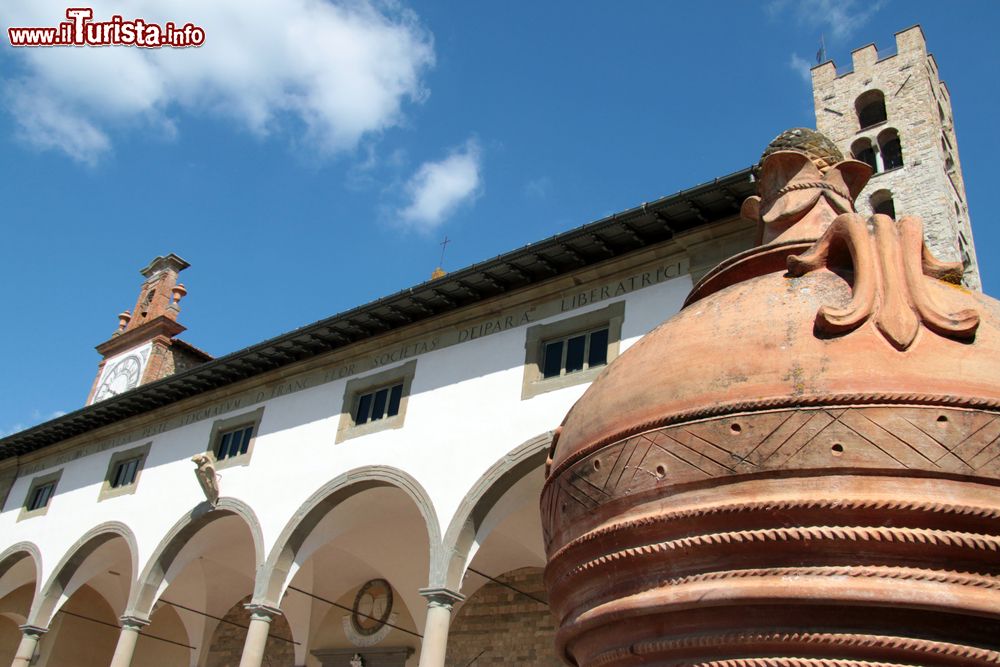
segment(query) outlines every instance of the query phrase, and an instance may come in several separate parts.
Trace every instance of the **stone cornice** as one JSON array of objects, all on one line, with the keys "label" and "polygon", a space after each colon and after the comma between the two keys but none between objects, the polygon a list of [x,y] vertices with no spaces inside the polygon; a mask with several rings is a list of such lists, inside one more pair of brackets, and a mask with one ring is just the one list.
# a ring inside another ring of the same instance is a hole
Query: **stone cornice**
[{"label": "stone cornice", "polygon": [[263,620],[269,622],[275,617],[283,615],[279,608],[268,605],[256,603],[248,603],[243,605],[250,613],[252,618],[256,620]]},{"label": "stone cornice", "polygon": [[186,330],[184,326],[166,316],[162,315],[141,326],[111,338],[95,348],[103,356],[107,358],[160,336],[170,339]]},{"label": "stone cornice", "polygon": [[[0,459],[26,454],[134,416],[302,362],[315,357],[374,339],[393,331],[493,301],[497,298],[605,264],[608,260],[627,257],[664,242],[738,216],[740,201],[754,191],[749,168],[622,212],[429,281],[157,381],[81,409],[0,440]],[[98,348],[124,351],[130,338],[124,333]],[[145,337],[145,327],[133,331]]]},{"label": "stone cornice", "polygon": [[450,610],[454,605],[465,600],[465,596],[446,588],[423,588],[418,591],[420,595],[428,599],[428,607],[444,607]]},{"label": "stone cornice", "polygon": [[151,620],[142,617],[130,615],[123,615],[119,620],[124,630],[125,629],[129,629],[140,630],[149,624]]}]

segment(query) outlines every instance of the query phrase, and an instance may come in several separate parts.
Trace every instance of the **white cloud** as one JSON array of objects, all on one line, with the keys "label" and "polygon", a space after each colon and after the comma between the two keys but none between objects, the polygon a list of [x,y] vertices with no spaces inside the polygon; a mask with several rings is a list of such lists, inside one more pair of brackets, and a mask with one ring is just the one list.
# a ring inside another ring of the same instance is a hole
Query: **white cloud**
[{"label": "white cloud", "polygon": [[[291,128],[300,129],[302,142],[323,156],[355,148],[363,138],[401,123],[404,103],[421,101],[428,95],[421,78],[434,61],[433,39],[411,12],[394,3],[365,0],[256,0],[250,3],[239,0],[109,0],[96,10],[95,20],[106,20],[115,14],[155,22],[193,23],[205,28],[206,43],[197,49],[147,49],[119,46],[107,48],[28,48],[15,51],[24,67],[17,79],[5,83],[15,94],[7,96],[7,105],[20,127],[22,138],[41,148],[56,148],[79,160],[91,163],[110,148],[115,128],[139,121],[155,133],[172,126],[177,110],[226,118],[260,136]],[[53,0],[6,0],[1,26],[53,26],[65,19],[66,3]]]},{"label": "white cloud", "polygon": [[43,149],[59,149],[78,161],[92,165],[110,148],[110,141],[106,134],[86,119],[64,110],[59,102],[46,90],[33,89],[26,85],[16,83],[8,86],[7,102],[11,111],[18,120],[19,132],[22,139]]},{"label": "white cloud", "polygon": [[867,1],[863,0],[773,0],[766,8],[771,17],[776,17],[788,10],[798,24],[823,31],[826,36],[838,41],[851,37],[855,32],[866,24],[885,4],[885,0]]},{"label": "white cloud", "polygon": [[803,80],[807,84],[811,85],[812,80],[811,69],[812,65],[806,60],[793,53],[790,59],[789,65]]},{"label": "white cloud", "polygon": [[397,213],[403,221],[423,231],[430,231],[437,227],[461,205],[474,201],[481,191],[481,162],[479,144],[471,138],[461,147],[453,151],[443,160],[436,162],[424,162],[404,187],[409,203]]},{"label": "white cloud", "polygon": [[19,422],[8,428],[0,428],[0,438],[4,438],[29,428],[39,423],[61,417],[67,413],[61,410],[57,410],[45,416],[39,409],[32,410],[30,421],[27,423]]},{"label": "white cloud", "polygon": [[28,427],[22,423],[18,423],[7,429],[0,429],[0,438],[4,438],[10,435],[12,435],[26,429]]},{"label": "white cloud", "polygon": [[527,181],[524,186],[524,192],[525,196],[535,199],[543,199],[547,197],[552,188],[552,183],[550,178],[546,176],[541,176]]}]

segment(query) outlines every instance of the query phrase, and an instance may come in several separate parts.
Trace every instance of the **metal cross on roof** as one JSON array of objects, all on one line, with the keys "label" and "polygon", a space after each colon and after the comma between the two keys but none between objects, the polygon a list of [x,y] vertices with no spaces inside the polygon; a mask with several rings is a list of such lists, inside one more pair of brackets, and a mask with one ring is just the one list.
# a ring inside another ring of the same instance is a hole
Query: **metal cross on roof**
[{"label": "metal cross on roof", "polygon": [[447,245],[452,242],[446,235],[443,240],[440,244],[442,246],[442,250],[440,259],[439,266],[443,266],[443,259],[446,249]]}]

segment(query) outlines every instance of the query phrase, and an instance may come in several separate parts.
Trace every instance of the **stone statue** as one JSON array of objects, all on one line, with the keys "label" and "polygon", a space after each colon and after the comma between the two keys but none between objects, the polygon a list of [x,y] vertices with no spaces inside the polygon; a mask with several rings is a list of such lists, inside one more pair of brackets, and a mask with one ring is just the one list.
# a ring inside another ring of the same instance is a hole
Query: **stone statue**
[{"label": "stone statue", "polygon": [[214,507],[218,501],[220,493],[220,487],[219,483],[220,477],[216,472],[214,467],[212,458],[206,454],[198,454],[191,459],[196,465],[196,469],[195,474],[208,502]]},{"label": "stone statue", "polygon": [[361,655],[356,652],[352,658],[351,657],[350,663],[350,667],[364,667],[364,661]]}]

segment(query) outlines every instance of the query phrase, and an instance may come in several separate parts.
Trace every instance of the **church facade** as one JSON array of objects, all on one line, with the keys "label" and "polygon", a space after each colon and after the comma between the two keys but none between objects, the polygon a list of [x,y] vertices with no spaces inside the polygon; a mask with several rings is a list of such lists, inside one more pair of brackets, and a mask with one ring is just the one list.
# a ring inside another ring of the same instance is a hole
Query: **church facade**
[{"label": "church facade", "polygon": [[[694,284],[720,261],[753,245],[759,230],[740,215],[741,203],[756,192],[752,168],[600,220],[215,359],[180,338],[183,258],[159,256],[144,269],[135,306],[98,350],[103,357],[85,408],[0,440],[0,663],[24,667],[161,665],[199,667],[561,664],[540,572],[545,563],[538,503],[554,429],[592,381],[621,353],[679,310]],[[968,286],[979,286],[949,100],[918,26],[897,34],[897,54],[880,58],[872,46],[855,52],[855,73],[839,73],[831,62],[813,69],[818,123],[843,152],[871,165],[877,174],[862,199],[874,210],[928,215],[928,244],[946,259],[963,259]],[[924,76],[905,105],[892,101],[888,87],[905,70]],[[939,119],[934,132],[912,118],[929,110]],[[601,493],[582,482],[575,492],[586,498]],[[948,196],[947,217],[932,218]]]}]

